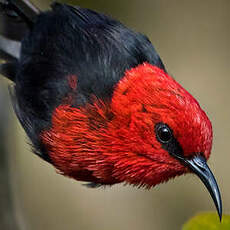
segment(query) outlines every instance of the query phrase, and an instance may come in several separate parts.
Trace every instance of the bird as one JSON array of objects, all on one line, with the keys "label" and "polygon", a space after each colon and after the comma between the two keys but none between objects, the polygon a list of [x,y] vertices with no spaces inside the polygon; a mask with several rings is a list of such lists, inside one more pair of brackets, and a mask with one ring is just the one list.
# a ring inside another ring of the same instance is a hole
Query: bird
[{"label": "bird", "polygon": [[[13,82],[9,89],[15,113],[31,142],[32,152],[55,167],[60,174],[79,181],[87,182],[87,186],[94,187],[123,183],[146,188],[151,188],[159,184],[186,173],[192,173],[198,176],[207,188],[215,204],[220,220],[222,215],[222,206],[221,195],[216,181],[207,163],[212,148],[213,134],[211,122],[195,98],[172,77],[168,73],[160,57],[149,39],[144,35],[128,28],[120,22],[106,15],[88,9],[55,2],[51,4],[51,9],[42,12],[27,0],[2,0],[0,4],[2,14],[21,25],[20,29],[12,31],[8,30],[8,34],[1,33],[0,41],[1,55],[5,57],[5,62],[0,64],[0,73]],[[7,45],[17,41],[18,48],[8,49],[6,45],[1,45],[3,38]]]}]

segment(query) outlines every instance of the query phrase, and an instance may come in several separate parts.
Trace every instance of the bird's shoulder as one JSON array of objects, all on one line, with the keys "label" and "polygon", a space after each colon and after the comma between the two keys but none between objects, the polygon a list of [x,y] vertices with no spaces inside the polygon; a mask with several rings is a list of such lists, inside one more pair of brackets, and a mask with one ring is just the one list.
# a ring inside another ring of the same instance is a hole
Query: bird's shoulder
[{"label": "bird's shoulder", "polygon": [[[164,66],[159,56],[148,38],[140,33],[136,33],[117,21],[108,16],[88,9],[56,3],[52,5],[53,10],[43,13],[39,16],[36,24],[33,30],[24,40],[22,44],[22,56],[21,60],[28,63],[23,63],[31,67],[37,65],[46,70],[47,74],[46,81],[50,81],[58,76],[59,81],[68,75],[76,75],[78,79],[78,91],[87,97],[93,94],[100,98],[107,97],[111,97],[114,86],[124,76],[124,72],[144,62],[152,64],[164,69]],[[40,71],[36,71],[38,79],[45,73]]]}]

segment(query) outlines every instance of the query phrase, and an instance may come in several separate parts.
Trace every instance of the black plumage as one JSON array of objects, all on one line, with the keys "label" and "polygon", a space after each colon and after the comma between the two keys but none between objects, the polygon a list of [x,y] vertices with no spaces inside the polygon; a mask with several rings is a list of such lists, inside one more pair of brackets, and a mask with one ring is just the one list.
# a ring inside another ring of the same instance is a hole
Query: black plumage
[{"label": "black plumage", "polygon": [[91,102],[92,96],[105,100],[109,100],[112,96],[114,87],[124,75],[125,71],[145,62],[147,62],[165,70],[163,63],[148,38],[127,28],[119,22],[109,17],[90,10],[63,4],[54,3],[51,10],[38,15],[32,27],[22,41],[21,53],[17,65],[15,81],[15,85],[11,90],[11,94],[14,101],[15,111],[27,134],[30,138],[33,144],[35,153],[49,162],[49,157],[41,143],[39,137],[41,131],[50,128],[52,115],[55,108],[63,102],[63,98],[67,97],[71,89],[68,83],[68,76],[73,75],[77,76],[77,88],[73,105],[77,107]]}]

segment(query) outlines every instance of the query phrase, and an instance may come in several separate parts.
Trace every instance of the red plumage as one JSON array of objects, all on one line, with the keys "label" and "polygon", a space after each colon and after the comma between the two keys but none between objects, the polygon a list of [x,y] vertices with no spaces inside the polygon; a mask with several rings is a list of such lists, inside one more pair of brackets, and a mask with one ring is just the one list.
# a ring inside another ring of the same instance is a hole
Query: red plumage
[{"label": "red plumage", "polygon": [[68,104],[60,105],[54,112],[52,120],[52,128],[42,133],[41,137],[55,166],[63,174],[74,178],[78,180],[91,181],[104,184],[112,184],[120,182],[125,182],[137,185],[144,185],[150,187],[170,178],[188,171],[178,160],[169,155],[167,151],[163,149],[157,140],[153,127],[159,122],[167,123],[174,131],[174,135],[181,144],[186,157],[192,157],[196,153],[202,152],[207,159],[210,155],[212,140],[212,132],[211,123],[195,99],[172,78],[162,70],[155,66],[145,63],[128,71],[115,88],[111,102],[102,101],[95,98],[93,104],[84,105],[83,107],[75,108]]}]

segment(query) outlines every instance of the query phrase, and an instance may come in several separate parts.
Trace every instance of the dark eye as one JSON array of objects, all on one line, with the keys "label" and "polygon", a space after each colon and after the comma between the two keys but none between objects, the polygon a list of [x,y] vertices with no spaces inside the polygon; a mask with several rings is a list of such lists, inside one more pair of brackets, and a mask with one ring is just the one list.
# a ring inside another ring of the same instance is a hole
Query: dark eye
[{"label": "dark eye", "polygon": [[162,143],[166,143],[170,141],[172,137],[172,133],[170,129],[170,128],[165,125],[161,125],[157,128],[156,132],[158,140]]},{"label": "dark eye", "polygon": [[170,155],[179,159],[183,156],[183,150],[176,138],[174,137],[173,130],[165,123],[160,122],[160,123],[155,124],[155,133],[157,141],[161,143],[162,148],[166,150]]}]

